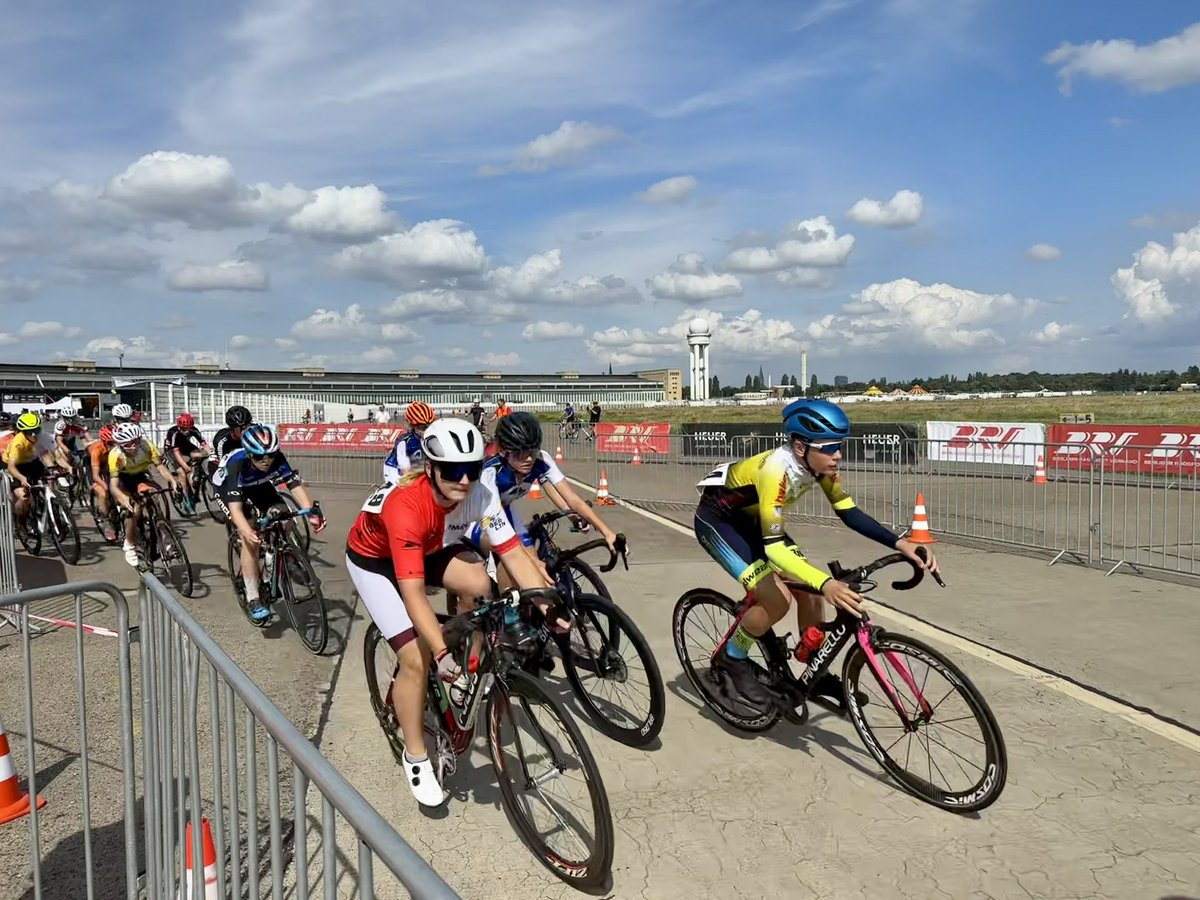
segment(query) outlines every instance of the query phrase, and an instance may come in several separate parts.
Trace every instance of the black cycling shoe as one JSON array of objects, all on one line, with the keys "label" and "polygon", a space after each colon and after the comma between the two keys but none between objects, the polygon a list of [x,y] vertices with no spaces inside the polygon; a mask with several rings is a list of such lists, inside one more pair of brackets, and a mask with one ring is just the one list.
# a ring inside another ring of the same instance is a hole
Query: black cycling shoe
[{"label": "black cycling shoe", "polygon": [[[842,678],[826,671],[817,681],[810,692],[810,696],[819,701],[817,702],[827,701],[843,714],[846,712],[845,690]],[[856,691],[856,697],[857,703],[860,708],[868,704],[869,699],[866,694],[860,691]]]},{"label": "black cycling shoe", "polygon": [[772,696],[755,675],[756,666],[747,658],[735,658],[722,651],[714,657],[712,665],[714,670],[726,674],[732,682],[741,700],[760,709],[767,709],[772,703]]}]

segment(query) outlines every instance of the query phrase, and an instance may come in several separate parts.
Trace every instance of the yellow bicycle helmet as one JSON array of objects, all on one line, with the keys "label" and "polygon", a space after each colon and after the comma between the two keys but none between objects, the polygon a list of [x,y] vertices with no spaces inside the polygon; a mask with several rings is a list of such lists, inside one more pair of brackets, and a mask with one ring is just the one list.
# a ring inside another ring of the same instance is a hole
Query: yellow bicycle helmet
[{"label": "yellow bicycle helmet", "polygon": [[42,418],[38,413],[27,412],[19,415],[16,420],[16,428],[18,432],[24,432],[28,433],[37,431],[41,428],[43,423]]}]

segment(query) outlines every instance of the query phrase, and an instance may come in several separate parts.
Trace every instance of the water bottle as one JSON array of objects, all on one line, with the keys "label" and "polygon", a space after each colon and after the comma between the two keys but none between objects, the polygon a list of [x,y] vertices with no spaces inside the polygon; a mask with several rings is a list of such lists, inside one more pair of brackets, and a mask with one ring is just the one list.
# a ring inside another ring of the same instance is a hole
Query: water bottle
[{"label": "water bottle", "polygon": [[511,629],[518,624],[520,618],[519,613],[519,609],[514,605],[511,604],[505,607],[504,618],[504,622],[506,629]]},{"label": "water bottle", "polygon": [[277,589],[274,574],[274,552],[270,549],[264,547],[263,554],[263,561],[262,576],[265,582],[269,585],[268,589],[270,597],[275,597]]},{"label": "water bottle", "polygon": [[819,649],[824,642],[825,634],[818,626],[810,626],[805,631],[800,642],[794,652],[794,658],[801,663],[807,663],[812,653]]}]

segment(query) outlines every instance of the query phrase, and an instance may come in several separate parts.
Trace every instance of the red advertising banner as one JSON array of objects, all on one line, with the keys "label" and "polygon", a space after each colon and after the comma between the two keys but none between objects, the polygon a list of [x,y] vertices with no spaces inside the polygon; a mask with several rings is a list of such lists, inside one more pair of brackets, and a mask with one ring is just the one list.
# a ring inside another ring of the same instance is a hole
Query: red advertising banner
[{"label": "red advertising banner", "polygon": [[279,439],[284,450],[298,449],[331,450],[388,451],[405,430],[403,426],[355,423],[338,425],[330,424],[282,424],[278,426]]},{"label": "red advertising banner", "polygon": [[1124,473],[1150,473],[1200,476],[1200,425],[1098,425],[1056,424],[1048,427],[1048,466],[1056,468],[1085,469],[1103,466],[1105,470]]},{"label": "red advertising banner", "polygon": [[633,454],[635,447],[642,456],[649,453],[662,454],[669,453],[670,445],[669,439],[671,424],[661,422],[628,424],[620,423],[600,423],[596,425],[596,445],[599,452]]}]

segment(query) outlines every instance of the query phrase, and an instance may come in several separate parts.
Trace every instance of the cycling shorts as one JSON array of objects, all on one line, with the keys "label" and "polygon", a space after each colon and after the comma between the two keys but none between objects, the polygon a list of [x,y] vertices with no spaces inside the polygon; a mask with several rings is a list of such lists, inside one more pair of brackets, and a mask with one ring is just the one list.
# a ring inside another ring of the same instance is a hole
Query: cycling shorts
[{"label": "cycling shorts", "polygon": [[[143,488],[149,489],[155,487],[156,483],[151,479],[149,473],[129,473],[124,472],[116,474],[116,483],[124,493],[132,496],[141,492]],[[113,478],[110,474],[110,483]]]},{"label": "cycling shorts", "polygon": [[[27,479],[32,486],[44,476],[46,469],[40,459],[35,459],[24,463],[18,463],[16,466],[17,471]],[[13,478],[12,485],[14,490],[22,486]]]},{"label": "cycling shorts", "polygon": [[[377,627],[394,651],[399,652],[400,648],[419,636],[403,601],[392,559],[366,557],[347,547],[346,556],[346,567],[356,590]],[[481,558],[475,550],[464,544],[452,544],[424,557],[424,579],[427,586],[441,587],[445,571],[452,559],[462,558],[470,562],[482,562]]]},{"label": "cycling shorts", "polygon": [[[694,532],[699,543],[730,575],[747,587],[752,587],[774,567],[768,562],[760,524],[756,516],[747,515],[739,510],[726,510],[705,499],[700,502],[694,515]],[[783,539],[788,546],[796,546],[785,532]]]},{"label": "cycling shorts", "polygon": [[[243,513],[249,519],[266,516],[273,507],[287,508],[275,485],[265,484],[243,489],[243,495],[237,502],[243,502]],[[225,500],[220,493],[215,493],[213,498],[231,524],[231,518],[229,508]]]}]

